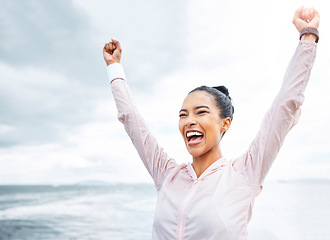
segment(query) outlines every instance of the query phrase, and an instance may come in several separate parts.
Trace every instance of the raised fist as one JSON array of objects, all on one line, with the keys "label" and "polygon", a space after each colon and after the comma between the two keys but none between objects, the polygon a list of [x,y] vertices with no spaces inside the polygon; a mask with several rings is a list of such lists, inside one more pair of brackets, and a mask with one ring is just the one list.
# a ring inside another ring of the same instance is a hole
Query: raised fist
[{"label": "raised fist", "polygon": [[110,42],[105,44],[103,49],[103,53],[104,59],[107,65],[108,66],[113,63],[120,63],[121,56],[122,50],[119,42],[116,40],[112,38]]},{"label": "raised fist", "polygon": [[295,12],[293,20],[293,23],[299,32],[304,28],[306,27],[310,27],[318,29],[320,22],[320,16],[318,12],[313,8],[304,8],[304,6],[302,6]]}]

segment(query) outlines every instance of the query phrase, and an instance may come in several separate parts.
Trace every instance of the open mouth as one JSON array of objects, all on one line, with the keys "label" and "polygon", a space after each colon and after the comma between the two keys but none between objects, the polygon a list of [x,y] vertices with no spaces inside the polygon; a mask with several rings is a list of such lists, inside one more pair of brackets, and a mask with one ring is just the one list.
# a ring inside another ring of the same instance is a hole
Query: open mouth
[{"label": "open mouth", "polygon": [[188,145],[195,145],[203,141],[204,136],[201,132],[195,131],[188,131],[187,133],[186,131],[186,136],[188,143]]}]

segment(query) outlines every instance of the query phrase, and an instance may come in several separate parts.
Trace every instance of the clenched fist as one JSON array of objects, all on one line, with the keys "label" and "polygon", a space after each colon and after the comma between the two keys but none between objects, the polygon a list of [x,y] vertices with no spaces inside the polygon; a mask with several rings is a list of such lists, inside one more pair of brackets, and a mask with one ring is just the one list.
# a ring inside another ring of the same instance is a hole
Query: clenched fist
[{"label": "clenched fist", "polygon": [[310,27],[318,29],[320,22],[320,16],[318,12],[313,8],[305,8],[302,6],[295,12],[293,20],[293,23],[299,32],[304,28],[306,27]]},{"label": "clenched fist", "polygon": [[104,59],[107,65],[108,66],[113,63],[120,63],[121,56],[122,50],[119,42],[116,40],[112,38],[110,42],[105,44],[103,49],[103,53]]}]

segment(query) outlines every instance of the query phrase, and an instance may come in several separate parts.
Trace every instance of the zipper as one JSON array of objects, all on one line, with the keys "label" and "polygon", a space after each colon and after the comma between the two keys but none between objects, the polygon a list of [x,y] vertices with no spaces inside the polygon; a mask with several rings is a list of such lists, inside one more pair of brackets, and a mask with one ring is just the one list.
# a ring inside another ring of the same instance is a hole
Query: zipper
[{"label": "zipper", "polygon": [[187,195],[183,200],[183,202],[178,212],[178,223],[176,236],[176,240],[184,240],[185,226],[186,215],[186,211],[188,204],[195,193],[198,185],[199,179],[197,179],[199,178],[195,179],[191,188],[191,189]]}]

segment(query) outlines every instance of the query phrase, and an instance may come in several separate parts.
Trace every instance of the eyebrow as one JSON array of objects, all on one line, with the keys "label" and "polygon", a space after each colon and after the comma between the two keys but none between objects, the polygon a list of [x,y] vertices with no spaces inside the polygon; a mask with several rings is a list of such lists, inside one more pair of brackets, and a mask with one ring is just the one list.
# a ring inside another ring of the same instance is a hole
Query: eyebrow
[{"label": "eyebrow", "polygon": [[[200,105],[202,106],[198,106],[194,108],[196,110],[201,108],[205,108],[210,109],[208,106]],[[185,111],[183,112],[188,112],[187,109],[181,109],[179,112]]]}]

